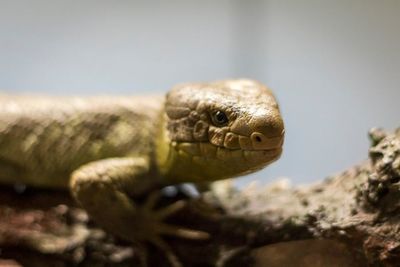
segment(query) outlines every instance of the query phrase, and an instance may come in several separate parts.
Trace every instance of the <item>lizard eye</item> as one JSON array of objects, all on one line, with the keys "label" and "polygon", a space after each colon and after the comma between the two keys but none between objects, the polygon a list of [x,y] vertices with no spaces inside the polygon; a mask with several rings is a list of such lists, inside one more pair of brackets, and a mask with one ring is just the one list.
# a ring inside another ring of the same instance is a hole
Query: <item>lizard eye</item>
[{"label": "lizard eye", "polygon": [[228,124],[229,120],[225,113],[221,111],[217,111],[213,113],[211,117],[212,117],[212,122],[217,126],[224,126]]}]

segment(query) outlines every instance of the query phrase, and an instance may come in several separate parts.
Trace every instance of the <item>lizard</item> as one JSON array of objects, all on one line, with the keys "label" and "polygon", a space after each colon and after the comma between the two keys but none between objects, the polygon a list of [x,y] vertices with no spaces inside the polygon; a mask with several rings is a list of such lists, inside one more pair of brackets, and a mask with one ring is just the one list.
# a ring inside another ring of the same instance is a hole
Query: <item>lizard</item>
[{"label": "lizard", "polygon": [[[165,96],[97,96],[73,97],[10,95],[0,95],[0,184],[22,184],[36,187],[69,189],[75,199],[96,223],[109,232],[124,240],[135,242],[149,242],[163,250],[173,267],[182,265],[161,236],[168,235],[193,239],[209,238],[207,233],[164,223],[164,219],[183,207],[182,200],[163,208],[156,209],[157,196],[163,187],[188,182],[196,184],[240,176],[259,170],[281,157],[284,138],[284,125],[277,102],[271,90],[259,82],[247,79],[237,79],[208,82],[180,84],[172,88]],[[146,197],[144,203],[135,202],[136,197]]]}]

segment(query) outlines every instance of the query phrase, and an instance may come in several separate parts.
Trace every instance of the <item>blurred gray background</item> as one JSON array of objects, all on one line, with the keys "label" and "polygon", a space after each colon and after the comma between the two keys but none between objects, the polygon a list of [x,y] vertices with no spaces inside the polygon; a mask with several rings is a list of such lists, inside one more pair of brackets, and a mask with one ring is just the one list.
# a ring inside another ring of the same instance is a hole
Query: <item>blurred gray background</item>
[{"label": "blurred gray background", "polygon": [[368,146],[367,132],[370,127],[377,126],[393,129],[400,125],[400,73],[400,0],[329,0],[203,1],[120,1],[83,0],[79,1],[41,0],[0,0],[0,91],[9,93],[32,92],[55,94],[124,94],[163,93],[176,83],[191,81],[204,81],[236,77],[246,77],[259,80],[272,87],[280,102],[287,129],[285,149],[281,160],[265,170],[240,180],[241,184],[257,179],[266,182],[278,177],[289,177],[296,183],[308,183],[340,171],[366,158]]}]

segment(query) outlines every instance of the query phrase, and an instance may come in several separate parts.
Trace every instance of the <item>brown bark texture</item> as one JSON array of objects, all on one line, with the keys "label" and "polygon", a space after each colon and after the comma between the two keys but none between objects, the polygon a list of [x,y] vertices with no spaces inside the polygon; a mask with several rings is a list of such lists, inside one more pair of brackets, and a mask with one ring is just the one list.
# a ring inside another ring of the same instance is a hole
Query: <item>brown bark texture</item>
[{"label": "brown bark texture", "polygon": [[[228,181],[216,183],[198,198],[191,198],[181,192],[173,196],[164,196],[158,205],[163,206],[180,199],[187,201],[186,207],[168,219],[169,223],[208,232],[211,236],[209,240],[197,241],[164,237],[185,266],[201,267],[216,266],[220,267],[251,266],[257,267],[266,266],[400,266],[400,129],[390,133],[374,128],[370,133],[372,144],[369,153],[369,159],[336,176],[329,177],[316,184],[305,186],[292,186],[284,179],[263,187],[252,184],[243,189],[237,189]],[[74,203],[68,192],[16,187],[0,187],[0,266],[142,266],[140,260],[146,251],[149,266],[169,266],[162,252],[148,244],[132,244],[109,235],[88,218],[87,214]]]}]

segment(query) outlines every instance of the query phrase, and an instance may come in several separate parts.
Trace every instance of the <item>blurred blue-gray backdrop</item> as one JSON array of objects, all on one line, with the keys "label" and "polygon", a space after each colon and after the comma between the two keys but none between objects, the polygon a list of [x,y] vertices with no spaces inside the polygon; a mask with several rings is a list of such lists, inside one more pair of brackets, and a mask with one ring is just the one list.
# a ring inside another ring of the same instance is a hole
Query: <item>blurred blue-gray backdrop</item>
[{"label": "blurred blue-gray backdrop", "polygon": [[238,77],[247,77],[260,80],[273,88],[280,102],[287,128],[285,151],[280,161],[263,171],[241,180],[241,183],[256,179],[264,181],[285,176],[298,183],[311,182],[344,169],[364,159],[368,150],[367,130],[374,125],[393,129],[400,125],[400,51],[400,1],[394,0],[277,0],[255,1],[228,0],[214,1],[120,1],[86,0],[77,1],[45,0],[0,0],[0,88],[4,93],[33,92],[57,94],[128,94],[164,92],[174,84],[187,81],[199,81]]}]

